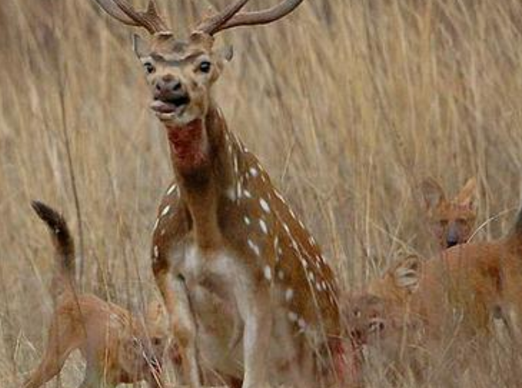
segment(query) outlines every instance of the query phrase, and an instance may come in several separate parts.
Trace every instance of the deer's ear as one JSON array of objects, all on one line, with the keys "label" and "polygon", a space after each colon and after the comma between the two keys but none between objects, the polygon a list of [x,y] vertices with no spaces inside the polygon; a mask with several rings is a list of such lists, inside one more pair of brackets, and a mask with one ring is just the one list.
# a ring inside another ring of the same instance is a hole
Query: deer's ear
[{"label": "deer's ear", "polygon": [[476,196],[476,179],[472,176],[466,183],[457,196],[456,195],[455,202],[460,205],[467,207],[471,209],[473,207]]},{"label": "deer's ear", "polygon": [[430,210],[434,208],[446,200],[444,192],[441,186],[433,179],[429,178],[430,179],[426,179],[421,183],[420,188],[426,208]]},{"label": "deer's ear", "polygon": [[133,50],[138,58],[141,58],[146,56],[149,55],[150,51],[150,46],[148,42],[147,42],[137,34],[133,34],[132,37],[132,44]]},{"label": "deer's ear", "polygon": [[232,60],[234,52],[233,50],[233,46],[231,45],[226,45],[226,46],[220,49],[218,53],[219,59],[225,62],[229,62]]}]

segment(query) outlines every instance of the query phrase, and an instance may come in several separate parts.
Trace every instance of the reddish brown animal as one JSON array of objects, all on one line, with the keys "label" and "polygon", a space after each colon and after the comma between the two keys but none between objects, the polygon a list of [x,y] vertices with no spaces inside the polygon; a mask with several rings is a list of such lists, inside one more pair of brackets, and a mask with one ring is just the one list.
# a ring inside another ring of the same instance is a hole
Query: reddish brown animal
[{"label": "reddish brown animal", "polygon": [[230,48],[214,49],[214,36],[217,32],[237,26],[264,24],[280,19],[295,9],[303,0],[286,0],[269,9],[255,12],[240,12],[249,0],[233,2],[221,12],[199,24],[186,40],[177,39],[159,17],[154,2],[150,2],[147,12],[137,12],[124,0],[97,0],[108,13],[126,24],[145,27],[152,35],[150,43],[135,38],[135,50],[144,67],[152,94],[151,107],[163,124],[170,149],[175,179],[163,198],[154,230],[152,249],[153,269],[172,321],[184,362],[185,378],[192,387],[201,387],[201,367],[244,380],[242,388],[259,388],[285,383],[300,387],[324,387],[335,379],[334,365],[342,365],[342,347],[338,345],[341,331],[337,301],[337,288],[334,274],[313,238],[277,190],[255,156],[231,133],[210,90],[233,53]]},{"label": "reddish brown animal", "polygon": [[450,200],[448,200],[441,186],[434,179],[428,179],[422,182],[421,187],[424,203],[431,229],[438,242],[440,247],[444,249],[467,242],[472,235],[477,215],[475,206],[474,206],[476,194],[476,179],[470,178],[463,187],[457,196]]},{"label": "reddish brown animal", "polygon": [[464,244],[455,246],[440,253],[438,257],[423,262],[417,257],[410,257],[395,264],[387,271],[383,277],[370,283],[367,292],[385,300],[388,306],[394,306],[401,309],[411,317],[421,321],[425,329],[427,340],[438,340],[446,333],[458,334],[459,338],[470,339],[490,333],[493,328],[491,324],[493,318],[502,318],[512,333],[520,333],[520,319],[522,311],[522,237],[522,211],[520,211],[512,232],[507,236],[496,241]]},{"label": "reddish brown animal", "polygon": [[93,295],[77,295],[74,288],[74,244],[65,220],[54,210],[39,202],[34,202],[33,207],[37,214],[48,226],[57,254],[57,270],[53,280],[52,288],[56,306],[48,333],[48,343],[41,363],[24,384],[23,388],[35,388],[40,387],[59,373],[68,357],[74,350],[79,349],[87,363],[82,388],[98,388],[106,385],[113,386],[123,383],[130,383],[146,380],[153,387],[163,387],[160,376],[161,360],[167,344],[165,332],[151,321],[149,325],[144,324],[126,310],[117,305],[104,301]]}]

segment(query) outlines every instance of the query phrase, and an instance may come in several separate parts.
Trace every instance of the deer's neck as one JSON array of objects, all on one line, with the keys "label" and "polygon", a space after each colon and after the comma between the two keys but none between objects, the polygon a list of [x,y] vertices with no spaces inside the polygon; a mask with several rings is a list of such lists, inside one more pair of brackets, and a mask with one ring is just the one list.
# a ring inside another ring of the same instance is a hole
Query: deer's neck
[{"label": "deer's neck", "polygon": [[180,189],[181,198],[189,212],[198,245],[202,248],[210,248],[220,245],[222,235],[219,229],[218,209],[221,201],[226,200],[227,195],[234,186],[233,163],[230,150],[237,147],[230,144],[232,140],[228,133],[225,121],[220,112],[218,107],[212,104],[205,118],[196,120],[182,127],[167,127],[171,158],[174,170]]}]

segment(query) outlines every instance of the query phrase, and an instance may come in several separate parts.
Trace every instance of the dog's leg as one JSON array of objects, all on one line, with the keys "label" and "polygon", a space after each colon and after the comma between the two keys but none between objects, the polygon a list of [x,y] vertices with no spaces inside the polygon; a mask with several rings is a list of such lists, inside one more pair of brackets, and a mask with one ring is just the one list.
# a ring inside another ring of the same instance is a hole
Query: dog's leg
[{"label": "dog's leg", "polygon": [[37,369],[31,375],[28,380],[24,383],[23,388],[36,388],[41,386],[50,380],[60,372],[69,354],[79,345],[75,339],[76,334],[71,322],[69,321],[69,317],[63,318],[58,317],[54,319],[50,326],[47,346],[42,360]]}]

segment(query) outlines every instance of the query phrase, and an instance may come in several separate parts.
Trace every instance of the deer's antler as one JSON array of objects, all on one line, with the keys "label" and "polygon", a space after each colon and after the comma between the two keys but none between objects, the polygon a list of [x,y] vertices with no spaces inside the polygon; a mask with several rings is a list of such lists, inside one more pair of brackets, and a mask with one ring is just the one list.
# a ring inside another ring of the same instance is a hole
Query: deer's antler
[{"label": "deer's antler", "polygon": [[234,3],[229,5],[222,11],[209,19],[202,22],[195,30],[199,31],[212,35],[220,31],[234,27],[252,25],[267,24],[282,18],[290,13],[301,4],[303,0],[285,0],[274,6],[265,10],[249,12],[238,13],[249,0],[239,0]]},{"label": "deer's antler", "polygon": [[155,0],[149,0],[148,6],[145,12],[136,11],[126,0],[93,0],[97,3],[110,15],[121,22],[128,25],[145,28],[150,34],[169,30],[166,24],[159,15]]}]

